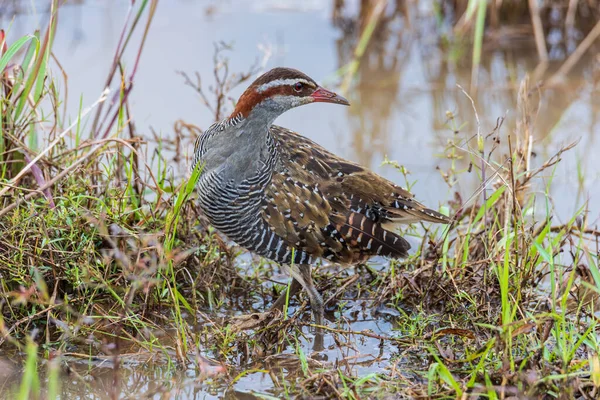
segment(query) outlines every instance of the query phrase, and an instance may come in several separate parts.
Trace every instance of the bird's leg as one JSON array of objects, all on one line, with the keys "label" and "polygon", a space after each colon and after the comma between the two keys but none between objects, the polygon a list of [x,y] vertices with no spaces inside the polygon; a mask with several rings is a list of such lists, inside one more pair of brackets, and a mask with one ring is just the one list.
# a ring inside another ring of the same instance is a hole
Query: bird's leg
[{"label": "bird's leg", "polygon": [[324,305],[323,299],[315,287],[311,275],[311,266],[307,264],[302,264],[298,265],[286,265],[286,268],[295,281],[298,281],[308,294],[309,299],[316,325],[323,325]]},{"label": "bird's leg", "polygon": [[[306,291],[308,295],[313,315],[316,325],[320,326],[323,325],[324,311],[324,301],[314,285],[311,274],[311,266],[307,264],[301,264],[299,265],[286,265],[285,267],[293,278],[292,284],[297,281]],[[313,348],[314,351],[318,352],[324,350],[324,335],[321,327],[316,327]]]},{"label": "bird's leg", "polygon": [[[289,298],[286,289],[275,302],[272,306],[269,311],[261,313],[255,313],[232,318],[235,322],[232,323],[233,328],[237,331],[253,329],[272,319],[272,312],[276,310],[283,311],[287,299],[290,298],[298,292],[303,286],[308,294],[315,321],[318,325],[322,325],[324,308],[322,299],[318,292],[314,286],[310,273],[310,265],[292,266],[283,266],[293,279],[289,288]],[[317,328],[315,339],[315,350],[321,350],[322,336],[321,329]]]},{"label": "bird's leg", "polygon": [[294,277],[289,287],[289,298],[288,295],[288,289],[284,290],[277,300],[276,300],[268,311],[260,313],[254,313],[249,315],[245,315],[233,318],[234,322],[232,324],[233,330],[240,331],[250,329],[254,329],[272,320],[274,315],[280,315],[283,310],[287,300],[291,298],[301,289],[302,286]]},{"label": "bird's leg", "polygon": [[271,311],[276,309],[282,311],[285,305],[287,300],[292,298],[302,287],[299,281],[293,278],[291,283],[289,287],[289,297],[288,294],[288,289],[284,290],[277,300],[272,304]]}]

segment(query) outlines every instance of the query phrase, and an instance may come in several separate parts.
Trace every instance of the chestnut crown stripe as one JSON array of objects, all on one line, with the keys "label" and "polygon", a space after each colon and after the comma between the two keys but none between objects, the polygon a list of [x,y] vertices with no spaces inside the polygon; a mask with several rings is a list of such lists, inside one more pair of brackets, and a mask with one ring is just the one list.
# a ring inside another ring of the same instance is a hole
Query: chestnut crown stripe
[{"label": "chestnut crown stripe", "polygon": [[273,87],[286,86],[293,86],[298,83],[301,83],[310,87],[316,88],[316,85],[314,83],[302,78],[291,78],[289,79],[276,79],[258,86],[256,89],[257,92],[262,93],[269,89]]},{"label": "chestnut crown stripe", "polygon": [[265,99],[273,97],[277,95],[284,95],[289,90],[287,86],[278,86],[276,87],[272,87],[263,92],[259,92],[252,88],[247,89],[240,97],[236,106],[230,117],[230,118],[241,114],[243,118],[246,118],[255,106],[265,100]]},{"label": "chestnut crown stripe", "polygon": [[252,84],[250,87],[258,87],[262,85],[276,80],[299,79],[303,79],[316,85],[316,83],[310,77],[303,73],[297,70],[289,68],[275,68],[265,73],[258,78]]}]

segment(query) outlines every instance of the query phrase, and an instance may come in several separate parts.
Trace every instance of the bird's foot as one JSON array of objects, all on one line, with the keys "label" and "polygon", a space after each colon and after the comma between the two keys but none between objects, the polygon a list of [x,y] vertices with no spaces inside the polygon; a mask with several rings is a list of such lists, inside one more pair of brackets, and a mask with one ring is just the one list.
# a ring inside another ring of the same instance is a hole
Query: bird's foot
[{"label": "bird's foot", "polygon": [[260,327],[266,327],[280,320],[281,320],[282,313],[276,309],[272,309],[265,312],[261,312],[238,316],[232,318],[229,325],[234,332],[239,332],[252,329],[256,329]]}]

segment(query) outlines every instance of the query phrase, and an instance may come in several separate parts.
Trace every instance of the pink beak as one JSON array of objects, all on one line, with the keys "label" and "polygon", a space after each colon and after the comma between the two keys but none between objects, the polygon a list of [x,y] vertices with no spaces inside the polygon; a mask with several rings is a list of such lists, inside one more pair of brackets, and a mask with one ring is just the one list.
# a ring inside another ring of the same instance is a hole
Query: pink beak
[{"label": "pink beak", "polygon": [[311,95],[314,102],[324,102],[345,105],[349,106],[350,104],[347,99],[331,91],[325,89],[319,86]]}]

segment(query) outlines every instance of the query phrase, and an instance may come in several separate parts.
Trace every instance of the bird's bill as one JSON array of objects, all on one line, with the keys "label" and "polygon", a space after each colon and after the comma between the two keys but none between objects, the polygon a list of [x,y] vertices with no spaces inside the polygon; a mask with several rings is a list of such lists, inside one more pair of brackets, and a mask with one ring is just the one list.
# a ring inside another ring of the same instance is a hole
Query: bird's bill
[{"label": "bird's bill", "polygon": [[321,87],[318,87],[312,94],[311,96],[314,102],[324,102],[338,104],[345,105],[349,106],[350,104],[347,99],[342,96]]}]

